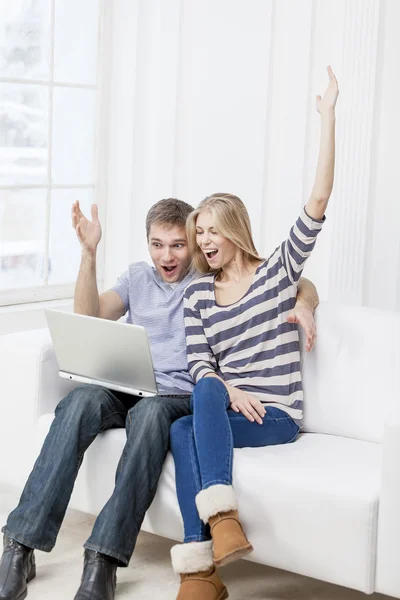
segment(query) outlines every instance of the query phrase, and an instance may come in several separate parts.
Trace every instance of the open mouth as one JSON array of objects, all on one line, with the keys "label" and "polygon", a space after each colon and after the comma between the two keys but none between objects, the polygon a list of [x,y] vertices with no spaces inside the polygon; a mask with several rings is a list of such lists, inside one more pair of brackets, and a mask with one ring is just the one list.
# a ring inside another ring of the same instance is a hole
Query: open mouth
[{"label": "open mouth", "polygon": [[174,274],[177,268],[177,265],[173,266],[162,266],[163,271],[169,275]]},{"label": "open mouth", "polygon": [[217,255],[218,251],[219,250],[206,250],[208,251],[204,251],[204,253],[207,259],[210,260],[211,260]]}]

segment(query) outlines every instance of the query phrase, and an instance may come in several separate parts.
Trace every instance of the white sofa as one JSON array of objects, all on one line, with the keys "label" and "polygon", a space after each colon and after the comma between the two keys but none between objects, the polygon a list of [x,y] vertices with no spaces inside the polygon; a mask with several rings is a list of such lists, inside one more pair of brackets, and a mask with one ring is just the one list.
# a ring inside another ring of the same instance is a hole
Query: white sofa
[{"label": "white sofa", "polygon": [[[240,513],[248,535],[255,548],[251,560],[363,591],[368,594],[377,591],[400,599],[400,393],[400,314],[322,303],[316,313],[318,337],[316,348],[302,360],[306,404],[305,431],[293,445],[234,450],[234,484],[238,497]],[[1,481],[21,486],[50,426],[56,404],[73,387],[71,383],[58,377],[56,363],[48,332],[43,330],[11,334],[0,338],[0,363],[2,370],[2,408],[0,429]],[[112,492],[116,465],[124,444],[125,430],[110,430],[100,435],[88,450],[75,486],[70,506],[97,515]],[[173,458],[168,455],[155,499],[145,519],[143,529],[176,540],[182,540],[182,524],[175,491]],[[22,449],[16,458],[8,450],[10,446]],[[35,434],[36,446],[34,451],[30,448],[31,434]]]}]

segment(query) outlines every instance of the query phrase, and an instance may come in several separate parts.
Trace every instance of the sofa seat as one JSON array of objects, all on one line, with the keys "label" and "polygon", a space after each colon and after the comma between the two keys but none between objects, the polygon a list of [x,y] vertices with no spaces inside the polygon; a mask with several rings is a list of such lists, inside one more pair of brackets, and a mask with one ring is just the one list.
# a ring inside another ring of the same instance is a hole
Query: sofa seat
[{"label": "sofa seat", "polygon": [[[234,484],[238,498],[240,513],[248,535],[254,547],[254,553],[249,556],[251,560],[363,591],[369,593],[373,592],[382,448],[381,444],[325,434],[304,433],[293,444],[256,449],[250,448],[236,449],[234,455]],[[98,514],[112,492],[116,468],[126,438],[124,429],[114,429],[101,434],[87,451],[74,490],[70,505],[93,514]],[[182,523],[175,490],[175,475],[173,459],[170,453],[165,464],[156,496],[143,524],[143,529],[173,539],[181,540],[183,535]],[[53,414],[47,414],[39,419],[37,443],[40,447],[53,419]]]},{"label": "sofa seat", "polygon": [[[400,537],[400,343],[400,314],[355,306],[321,303],[316,312],[318,342],[310,354],[301,353],[305,403],[304,432],[295,443],[286,446],[236,450],[234,460],[234,481],[242,519],[255,549],[248,559],[369,593],[377,592],[400,599],[399,541]],[[5,483],[22,488],[51,423],[56,406],[77,384],[59,377],[57,363],[48,330],[3,335],[0,345],[3,393],[3,417],[0,421],[0,448],[5,459],[1,462],[0,477]],[[112,493],[116,468],[125,440],[125,430],[110,430],[97,438],[86,454],[74,489],[71,506],[96,516]],[[156,495],[143,524],[143,529],[177,540],[183,540],[182,523],[176,497],[173,459],[168,455]],[[24,441],[27,451],[9,455],[17,434]],[[32,445],[32,436],[37,437],[37,448]]]}]

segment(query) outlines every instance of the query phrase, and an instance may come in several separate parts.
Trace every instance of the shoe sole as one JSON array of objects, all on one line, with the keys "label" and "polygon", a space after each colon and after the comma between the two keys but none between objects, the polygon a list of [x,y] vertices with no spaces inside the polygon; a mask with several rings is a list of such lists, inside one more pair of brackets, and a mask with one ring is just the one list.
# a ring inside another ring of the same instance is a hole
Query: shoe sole
[{"label": "shoe sole", "polygon": [[218,560],[214,559],[214,565],[217,567],[221,567],[231,563],[240,559],[252,552],[253,548],[251,544],[239,549],[231,553],[224,556]]},{"label": "shoe sole", "polygon": [[229,596],[228,592],[226,588],[224,588],[219,596],[217,600],[226,600]]}]

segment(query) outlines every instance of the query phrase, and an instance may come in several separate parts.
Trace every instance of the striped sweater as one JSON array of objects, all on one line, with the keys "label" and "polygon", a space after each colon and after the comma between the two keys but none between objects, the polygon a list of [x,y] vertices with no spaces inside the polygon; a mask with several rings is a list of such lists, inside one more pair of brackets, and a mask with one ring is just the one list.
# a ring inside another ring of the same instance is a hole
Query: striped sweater
[{"label": "striped sweater", "polygon": [[299,335],[296,325],[288,323],[286,319],[296,302],[297,286],[306,260],[314,248],[317,236],[325,219],[318,221],[310,218],[304,208],[296,223],[290,230],[289,238],[280,245],[269,258],[258,266],[251,285],[245,295],[239,301],[227,306],[221,306],[216,302],[214,286],[215,274],[206,274],[187,286],[184,296],[184,314],[189,374],[196,383],[209,372],[216,373],[228,383],[256,397],[262,402],[279,408],[291,416],[301,428],[303,412],[303,394],[300,369]]}]

